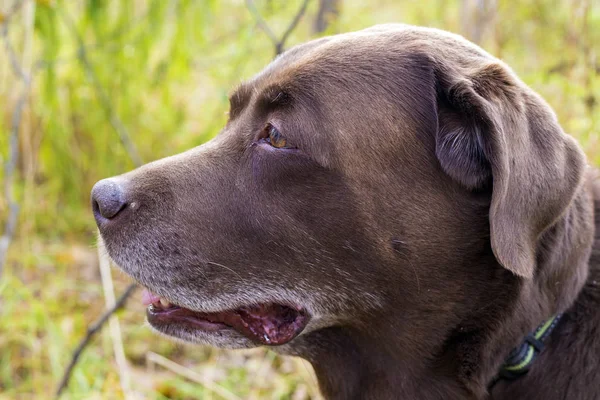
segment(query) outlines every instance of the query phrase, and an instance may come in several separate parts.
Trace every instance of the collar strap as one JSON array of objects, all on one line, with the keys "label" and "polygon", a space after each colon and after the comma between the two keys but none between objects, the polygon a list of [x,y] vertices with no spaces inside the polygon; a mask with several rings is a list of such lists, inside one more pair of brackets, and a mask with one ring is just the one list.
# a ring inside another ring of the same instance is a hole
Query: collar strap
[{"label": "collar strap", "polygon": [[526,336],[522,344],[512,350],[502,366],[497,376],[492,382],[492,386],[500,379],[514,380],[522,376],[528,372],[536,358],[540,354],[544,347],[544,341],[546,340],[557,325],[563,314],[557,314],[537,327],[535,331]]}]

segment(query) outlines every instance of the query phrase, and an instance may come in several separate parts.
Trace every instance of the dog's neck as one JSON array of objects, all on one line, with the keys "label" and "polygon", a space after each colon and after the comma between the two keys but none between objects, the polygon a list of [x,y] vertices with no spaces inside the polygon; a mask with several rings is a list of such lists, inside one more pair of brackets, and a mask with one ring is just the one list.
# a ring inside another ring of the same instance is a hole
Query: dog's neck
[{"label": "dog's neck", "polygon": [[384,399],[412,398],[416,399],[441,398],[442,393],[446,399],[470,399],[469,394],[451,375],[438,371],[432,374],[426,371],[423,364],[408,362],[398,350],[393,348],[393,339],[382,337],[394,333],[383,334],[377,342],[356,332],[342,328],[327,328],[302,337],[302,344],[295,348],[294,354],[309,360],[314,368],[322,394],[327,400],[358,399]]},{"label": "dog's neck", "polygon": [[[391,323],[389,333],[377,329],[377,338],[363,336],[359,333],[345,328],[331,328],[305,335],[292,352],[310,361],[315,369],[323,395],[328,399],[385,399],[389,398],[450,399],[486,399],[488,385],[496,374],[511,349],[522,341],[524,336],[550,316],[563,311],[568,315],[588,278],[589,260],[595,229],[590,219],[593,214],[593,190],[591,182],[580,189],[568,211],[541,238],[538,258],[539,266],[535,279],[521,282],[522,287],[512,304],[513,311],[506,313],[501,327],[491,323],[476,330],[465,333],[463,338],[446,337],[443,350],[421,355],[421,360],[407,362],[403,350],[394,347],[394,329]],[[597,270],[590,279],[598,279],[600,274]],[[550,347],[543,351],[549,354],[553,353]],[[556,344],[551,340],[548,346],[552,347]]]}]

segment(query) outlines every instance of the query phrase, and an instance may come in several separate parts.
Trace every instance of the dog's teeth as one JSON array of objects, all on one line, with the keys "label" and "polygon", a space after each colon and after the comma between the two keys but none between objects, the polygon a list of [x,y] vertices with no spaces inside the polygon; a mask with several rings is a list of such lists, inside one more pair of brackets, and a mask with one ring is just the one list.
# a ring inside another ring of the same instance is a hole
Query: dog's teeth
[{"label": "dog's teeth", "polygon": [[161,298],[160,301],[160,303],[163,308],[167,308],[171,306],[171,304],[166,300]]}]

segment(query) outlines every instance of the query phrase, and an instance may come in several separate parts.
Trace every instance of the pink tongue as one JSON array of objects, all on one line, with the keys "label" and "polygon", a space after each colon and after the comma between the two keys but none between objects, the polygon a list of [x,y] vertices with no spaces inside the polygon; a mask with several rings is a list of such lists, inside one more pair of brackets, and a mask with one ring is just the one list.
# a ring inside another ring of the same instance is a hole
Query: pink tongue
[{"label": "pink tongue", "polygon": [[145,289],[142,294],[142,301],[145,307],[151,304],[156,303],[160,301],[160,297],[155,295],[147,290],[148,289]]}]

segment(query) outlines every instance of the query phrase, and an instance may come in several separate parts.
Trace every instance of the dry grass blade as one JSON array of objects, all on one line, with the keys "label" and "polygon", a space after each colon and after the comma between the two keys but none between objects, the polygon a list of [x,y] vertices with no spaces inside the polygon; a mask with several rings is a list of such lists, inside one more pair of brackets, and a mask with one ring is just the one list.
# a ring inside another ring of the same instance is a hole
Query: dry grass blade
[{"label": "dry grass blade", "polygon": [[222,387],[205,378],[198,373],[192,370],[174,362],[158,354],[151,352],[147,352],[147,362],[159,365],[185,378],[201,385],[212,392],[227,400],[241,400],[241,398]]},{"label": "dry grass blade", "polygon": [[[109,329],[111,338],[113,345],[113,350],[118,369],[121,387],[126,399],[130,399],[134,398],[131,388],[131,381],[129,367],[125,355],[122,337],[119,320],[117,316],[113,314],[109,319]],[[110,261],[106,252],[103,240],[99,238],[98,245],[98,251],[99,265],[107,309],[113,308],[116,303],[112,276],[110,268]]]}]

